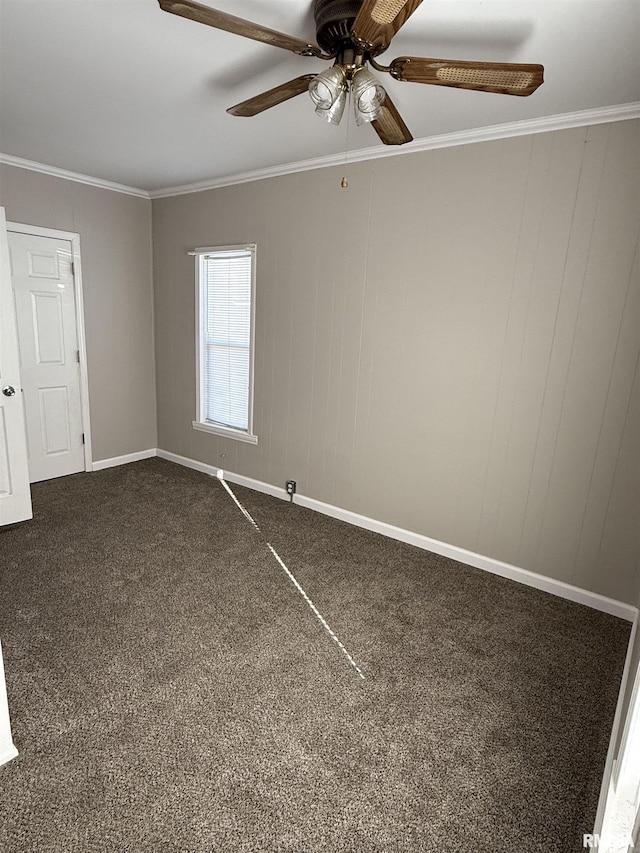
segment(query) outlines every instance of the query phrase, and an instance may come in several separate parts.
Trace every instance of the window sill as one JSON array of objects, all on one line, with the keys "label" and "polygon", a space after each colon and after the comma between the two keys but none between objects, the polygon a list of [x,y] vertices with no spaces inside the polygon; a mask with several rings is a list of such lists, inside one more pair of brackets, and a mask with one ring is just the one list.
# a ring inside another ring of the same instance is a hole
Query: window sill
[{"label": "window sill", "polygon": [[245,431],[239,430],[224,426],[206,422],[193,421],[192,424],[193,429],[241,441],[247,443],[257,445],[258,441],[258,437]]}]

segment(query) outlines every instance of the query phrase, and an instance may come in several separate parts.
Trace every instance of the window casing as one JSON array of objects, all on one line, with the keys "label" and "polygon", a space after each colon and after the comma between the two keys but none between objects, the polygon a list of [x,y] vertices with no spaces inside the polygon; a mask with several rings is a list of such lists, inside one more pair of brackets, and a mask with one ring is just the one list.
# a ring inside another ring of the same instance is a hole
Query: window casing
[{"label": "window casing", "polygon": [[253,398],[255,267],[256,245],[252,244],[201,249],[195,250],[197,295],[197,413],[193,428],[256,444],[258,439],[253,433]]}]

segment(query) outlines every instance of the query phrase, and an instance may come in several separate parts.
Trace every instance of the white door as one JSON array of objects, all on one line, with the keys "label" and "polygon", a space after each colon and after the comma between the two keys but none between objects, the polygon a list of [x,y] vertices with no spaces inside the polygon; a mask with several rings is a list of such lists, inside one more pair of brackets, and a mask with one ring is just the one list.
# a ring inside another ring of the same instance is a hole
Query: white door
[{"label": "white door", "polygon": [[0,207],[0,526],[32,518],[32,512],[28,470],[22,388],[19,371],[19,357],[14,300],[11,279],[5,215],[4,208]]},{"label": "white door", "polygon": [[32,483],[85,470],[82,417],[80,370],[73,269],[72,245],[69,240],[22,233],[9,232],[13,285],[16,305],[27,433],[29,477]]}]

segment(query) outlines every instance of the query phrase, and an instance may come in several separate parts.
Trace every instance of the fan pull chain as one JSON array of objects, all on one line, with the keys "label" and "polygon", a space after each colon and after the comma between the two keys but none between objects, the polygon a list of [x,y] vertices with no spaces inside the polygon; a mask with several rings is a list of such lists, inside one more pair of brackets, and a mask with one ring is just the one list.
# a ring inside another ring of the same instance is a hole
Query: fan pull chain
[{"label": "fan pull chain", "polygon": [[[344,164],[344,169],[346,174],[347,167],[349,142],[349,132],[351,120],[351,89],[349,88],[348,96],[347,111],[346,135]],[[348,178],[345,173],[342,178],[341,183],[341,188],[348,188]]]}]

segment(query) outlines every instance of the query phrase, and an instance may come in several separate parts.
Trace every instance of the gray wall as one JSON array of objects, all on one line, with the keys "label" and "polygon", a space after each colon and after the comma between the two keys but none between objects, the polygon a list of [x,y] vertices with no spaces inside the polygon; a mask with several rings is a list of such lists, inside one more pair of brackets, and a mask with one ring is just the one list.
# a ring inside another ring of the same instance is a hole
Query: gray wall
[{"label": "gray wall", "polygon": [[15,222],[80,233],[93,460],[99,460],[157,447],[153,331],[153,299],[151,253],[151,201],[0,164],[0,204],[6,208],[7,219]]},{"label": "gray wall", "polygon": [[[639,270],[638,266],[640,122],[631,121],[386,158],[348,167],[349,189],[339,187],[343,169],[323,169],[153,202],[157,378],[159,448],[278,485],[293,477],[304,494],[636,605],[640,588],[639,556]],[[189,248],[246,242],[258,243],[255,414],[256,447],[192,430],[195,412],[194,265]]]}]

